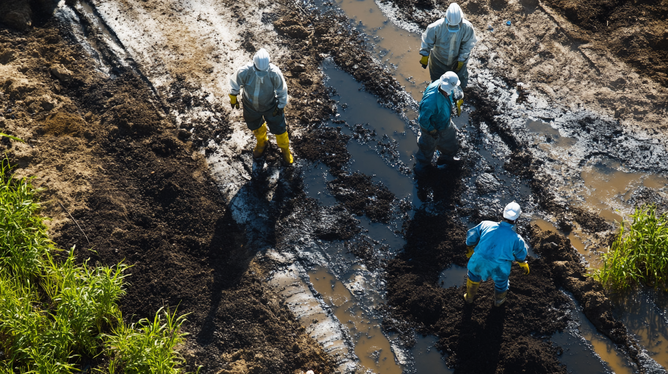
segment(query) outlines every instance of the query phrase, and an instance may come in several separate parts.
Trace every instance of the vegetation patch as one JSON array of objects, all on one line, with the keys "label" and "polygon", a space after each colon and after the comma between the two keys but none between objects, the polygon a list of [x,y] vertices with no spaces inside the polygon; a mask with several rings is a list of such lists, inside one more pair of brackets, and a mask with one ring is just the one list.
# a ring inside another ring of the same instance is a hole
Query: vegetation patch
[{"label": "vegetation patch", "polygon": [[665,290],[668,285],[668,214],[656,215],[656,206],[652,205],[637,207],[632,217],[632,222],[623,221],[616,237],[608,253],[603,255],[603,266],[593,274],[593,277],[607,288],[616,291],[628,290],[643,285]]},{"label": "vegetation patch", "polygon": [[153,321],[142,320],[129,326],[124,323],[117,301],[125,292],[123,282],[128,267],[124,265],[93,267],[86,261],[79,264],[75,261],[74,248],[66,252],[56,248],[47,236],[42,217],[37,215],[40,207],[36,197],[37,191],[28,179],[17,180],[10,175],[9,161],[5,159],[0,164],[0,257],[0,372],[63,373],[81,372],[82,366],[95,362],[93,369],[101,372],[118,373],[180,373],[178,367],[183,363],[174,348],[182,341],[184,334],[178,332],[184,318],[160,310]]}]

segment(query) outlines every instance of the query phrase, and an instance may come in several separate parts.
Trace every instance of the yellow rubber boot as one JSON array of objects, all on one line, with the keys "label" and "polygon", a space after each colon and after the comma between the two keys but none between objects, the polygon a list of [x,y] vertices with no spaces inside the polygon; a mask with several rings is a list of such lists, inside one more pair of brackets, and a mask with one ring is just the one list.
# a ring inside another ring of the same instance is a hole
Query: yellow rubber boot
[{"label": "yellow rubber boot", "polygon": [[467,292],[464,294],[464,298],[466,302],[466,303],[470,304],[473,303],[475,297],[478,291],[481,282],[474,282],[467,278],[466,289]]},{"label": "yellow rubber boot", "polygon": [[253,151],[253,157],[258,158],[262,156],[266,148],[268,140],[266,123],[263,123],[261,127],[253,131],[254,134],[257,140],[257,143]]},{"label": "yellow rubber boot", "polygon": [[282,134],[278,135],[276,135],[277,143],[278,147],[281,149],[283,157],[284,162],[288,164],[292,164],[294,160],[289,148],[289,139],[287,131]]},{"label": "yellow rubber boot", "polygon": [[497,307],[501,306],[506,300],[507,293],[508,291],[507,290],[503,292],[499,293],[499,292],[495,290],[495,301],[494,305]]}]

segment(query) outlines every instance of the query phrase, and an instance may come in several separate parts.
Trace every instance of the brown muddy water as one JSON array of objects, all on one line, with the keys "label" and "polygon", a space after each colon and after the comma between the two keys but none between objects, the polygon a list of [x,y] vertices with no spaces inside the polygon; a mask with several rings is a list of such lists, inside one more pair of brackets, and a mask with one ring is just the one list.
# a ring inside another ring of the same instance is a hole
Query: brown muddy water
[{"label": "brown muddy water", "polygon": [[[393,71],[399,81],[416,101],[420,100],[423,91],[429,82],[428,72],[420,67],[417,56],[420,44],[420,35],[395,27],[372,0],[342,0],[335,3],[355,24],[358,29],[366,33],[374,44],[376,56]],[[580,195],[574,197],[574,205],[595,212],[611,223],[618,223],[633,211],[628,196],[639,186],[657,189],[668,186],[668,178],[650,173],[628,172],[618,163],[599,163],[583,166],[580,175],[582,187]],[[329,85],[335,87],[339,102],[348,103],[340,115],[347,123],[366,123],[380,135],[386,134],[398,142],[398,149],[403,163],[412,167],[416,136],[406,124],[405,119],[414,119],[415,113],[408,113],[404,119],[375,104],[348,75],[330,65],[323,69],[329,77]],[[380,322],[356,312],[350,292],[334,276],[320,268],[310,276],[315,288],[328,299],[336,314],[354,332],[363,324],[364,338],[357,341],[355,351],[365,367],[382,373],[401,372],[401,368],[394,363],[386,337],[373,325]],[[576,324],[567,331],[555,335],[552,340],[565,350],[560,360],[574,372],[603,373],[634,373],[627,357],[617,349],[609,339],[597,332],[578,307],[572,313]],[[633,334],[637,336],[652,358],[664,367],[668,366],[666,326],[666,308],[661,309],[651,300],[647,298],[633,304],[633,308],[626,305],[619,310]],[[366,144],[360,145],[351,140],[349,148],[354,160],[351,169],[370,175],[386,184],[400,199],[409,196],[415,207],[421,204],[413,188],[408,187],[411,181],[388,170],[388,162],[383,165]],[[527,119],[526,129],[547,139],[539,147],[544,150],[564,153],[577,146],[577,139],[564,136],[546,121]],[[566,235],[591,268],[598,268],[601,263],[600,254],[607,249],[594,247],[592,238],[578,227]],[[442,359],[435,360],[424,351],[413,352],[417,372],[449,372]],[[439,284],[443,287],[460,287],[465,283],[466,269],[453,265],[441,273]],[[540,218],[538,213],[531,221],[542,229],[560,232],[553,223]],[[480,153],[490,164],[500,164],[491,150],[479,149]],[[466,129],[468,120],[467,116],[454,120],[460,129]]]},{"label": "brown muddy water", "polygon": [[356,342],[354,350],[362,366],[375,372],[393,374],[402,374],[402,367],[396,363],[389,341],[381,331],[379,319],[367,315],[360,307],[357,299],[342,282],[331,274],[324,268],[317,268],[309,272],[310,280],[314,287],[333,311],[338,320],[346,326],[351,335],[355,338]]}]

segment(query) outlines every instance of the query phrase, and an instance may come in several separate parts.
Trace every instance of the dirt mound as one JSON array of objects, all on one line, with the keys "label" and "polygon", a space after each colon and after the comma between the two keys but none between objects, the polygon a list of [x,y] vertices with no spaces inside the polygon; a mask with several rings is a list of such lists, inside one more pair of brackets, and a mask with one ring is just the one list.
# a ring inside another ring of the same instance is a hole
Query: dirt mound
[{"label": "dirt mound", "polygon": [[580,260],[580,256],[572,246],[569,240],[562,235],[550,231],[546,232],[541,231],[537,226],[533,226],[530,235],[532,247],[547,263],[557,285],[572,293],[584,308],[584,313],[599,331],[609,337],[614,343],[624,347],[628,354],[639,365],[640,360],[638,355],[641,351],[636,341],[627,334],[626,327],[619,321],[614,318],[612,311],[612,304],[600,284],[587,275],[586,269]]},{"label": "dirt mound", "polygon": [[40,24],[46,21],[55,7],[57,2],[49,0],[4,0],[0,5],[0,24],[4,24],[9,27],[19,30],[26,30],[34,24]]},{"label": "dirt mound", "polygon": [[546,4],[562,13],[575,25],[581,28],[580,32],[582,39],[595,40],[606,45],[611,51],[635,68],[638,73],[650,77],[664,86],[668,86],[668,3],[654,0],[605,0],[587,1],[565,0],[545,0]]}]

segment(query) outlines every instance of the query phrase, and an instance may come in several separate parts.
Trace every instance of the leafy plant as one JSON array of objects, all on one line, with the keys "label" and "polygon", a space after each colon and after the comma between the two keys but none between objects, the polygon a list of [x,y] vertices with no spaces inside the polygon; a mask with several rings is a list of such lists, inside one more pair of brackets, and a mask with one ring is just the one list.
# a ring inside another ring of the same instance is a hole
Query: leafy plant
[{"label": "leafy plant", "polygon": [[123,282],[128,266],[121,264],[110,267],[103,266],[93,267],[86,261],[77,265],[73,247],[64,260],[57,260],[51,255],[58,250],[48,238],[42,217],[37,215],[39,208],[35,190],[28,179],[16,180],[10,176],[9,162],[5,159],[0,161],[0,373],[21,373],[68,374],[78,372],[77,365],[82,356],[92,357],[105,353],[111,355],[110,367],[103,372],[118,373],[180,373],[178,366],[184,362],[174,349],[184,338],[179,329],[185,317],[158,311],[153,322],[143,320],[129,326],[125,325],[117,302],[125,293]]},{"label": "leafy plant", "polygon": [[656,217],[656,205],[647,205],[635,209],[630,226],[627,221],[622,222],[619,232],[608,253],[603,255],[603,267],[591,275],[607,288],[618,291],[627,290],[642,285],[664,289],[668,286],[668,213]]},{"label": "leafy plant", "polygon": [[185,314],[176,318],[176,311],[172,314],[167,310],[161,308],[156,314],[153,320],[142,319],[135,324],[128,326],[123,322],[115,329],[113,335],[106,335],[108,355],[112,357],[109,367],[109,374],[121,373],[130,374],[163,374],[180,373],[178,367],[185,362],[180,356],[173,354],[175,347],[183,341],[186,334],[178,332],[185,319]]}]

